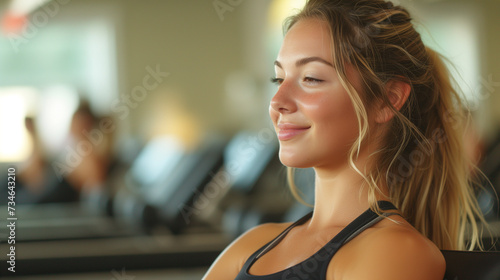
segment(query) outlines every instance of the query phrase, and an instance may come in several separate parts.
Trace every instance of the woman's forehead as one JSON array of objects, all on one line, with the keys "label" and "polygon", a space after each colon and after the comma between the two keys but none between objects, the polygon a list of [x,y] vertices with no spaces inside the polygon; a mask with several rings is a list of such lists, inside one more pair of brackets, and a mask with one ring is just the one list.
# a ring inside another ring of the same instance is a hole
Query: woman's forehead
[{"label": "woman's forehead", "polygon": [[312,19],[302,19],[295,23],[286,34],[277,59],[281,64],[293,63],[298,59],[305,57],[320,57],[329,62],[333,63],[332,57],[331,38],[328,26],[326,22],[318,19],[310,18]]}]

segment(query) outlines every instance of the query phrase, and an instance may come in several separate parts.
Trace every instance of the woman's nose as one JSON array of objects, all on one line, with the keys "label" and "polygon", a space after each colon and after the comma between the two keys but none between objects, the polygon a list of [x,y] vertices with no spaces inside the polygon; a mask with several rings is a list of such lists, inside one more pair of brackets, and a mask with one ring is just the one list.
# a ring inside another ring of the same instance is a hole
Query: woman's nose
[{"label": "woman's nose", "polygon": [[283,114],[286,113],[290,113],[295,112],[297,108],[293,95],[294,90],[292,85],[284,81],[280,86],[275,94],[271,100],[270,105],[272,110]]}]

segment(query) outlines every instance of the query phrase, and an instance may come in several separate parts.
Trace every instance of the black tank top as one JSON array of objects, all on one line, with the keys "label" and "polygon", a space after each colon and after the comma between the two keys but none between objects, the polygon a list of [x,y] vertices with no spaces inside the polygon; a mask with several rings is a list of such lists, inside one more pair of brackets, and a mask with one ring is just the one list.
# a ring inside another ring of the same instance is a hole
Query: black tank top
[{"label": "black tank top", "polygon": [[[255,261],[277,245],[293,227],[304,223],[311,218],[312,212],[303,217],[291,225],[274,239],[262,247],[252,255],[247,260],[235,280],[301,280],[303,279],[326,280],[326,274],[328,266],[331,260],[340,247],[346,243],[366,229],[377,223],[385,217],[392,215],[397,213],[382,213],[382,217],[369,209],[349,224],[334,237],[323,247],[313,255],[305,260],[284,270],[268,275],[251,275],[248,271]],[[395,210],[396,208],[393,204],[387,201],[378,201],[379,207],[383,210]]]}]

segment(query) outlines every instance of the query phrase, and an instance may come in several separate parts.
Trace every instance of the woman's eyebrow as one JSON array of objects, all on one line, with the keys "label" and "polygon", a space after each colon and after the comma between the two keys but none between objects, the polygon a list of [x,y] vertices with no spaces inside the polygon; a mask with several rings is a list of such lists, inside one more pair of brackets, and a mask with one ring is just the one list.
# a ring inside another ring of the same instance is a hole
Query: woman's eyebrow
[{"label": "woman's eyebrow", "polygon": [[[326,60],[322,58],[314,56],[315,57],[307,57],[297,60],[295,64],[297,68],[311,62],[317,61],[327,65],[331,67],[334,67],[333,64]],[[274,63],[274,65],[280,68],[283,68],[281,64],[277,59]]]}]

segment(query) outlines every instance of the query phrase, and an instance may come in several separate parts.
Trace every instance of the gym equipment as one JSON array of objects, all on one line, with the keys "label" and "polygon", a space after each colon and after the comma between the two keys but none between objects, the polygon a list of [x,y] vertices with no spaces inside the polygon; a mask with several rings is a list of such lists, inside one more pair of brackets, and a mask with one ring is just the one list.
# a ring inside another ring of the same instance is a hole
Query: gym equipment
[{"label": "gym equipment", "polygon": [[148,230],[159,224],[165,225],[174,233],[180,233],[190,221],[185,219],[182,211],[187,207],[191,206],[198,195],[202,191],[218,169],[222,166],[225,141],[221,138],[214,136],[207,138],[200,146],[193,150],[188,150],[173,138],[167,136],[152,140],[142,151],[126,175],[126,187],[119,190],[114,197],[113,213],[118,219],[125,220],[132,224],[139,224]]}]

